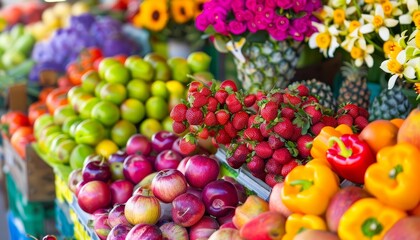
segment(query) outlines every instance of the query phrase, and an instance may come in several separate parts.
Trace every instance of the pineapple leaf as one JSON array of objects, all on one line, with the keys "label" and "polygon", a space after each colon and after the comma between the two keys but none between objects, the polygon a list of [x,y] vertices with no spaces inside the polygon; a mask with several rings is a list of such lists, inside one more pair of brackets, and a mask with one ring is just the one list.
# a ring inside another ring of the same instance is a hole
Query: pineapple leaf
[{"label": "pineapple leaf", "polygon": [[263,43],[267,40],[269,36],[267,31],[258,31],[258,32],[250,34],[246,37],[247,41],[250,42]]}]

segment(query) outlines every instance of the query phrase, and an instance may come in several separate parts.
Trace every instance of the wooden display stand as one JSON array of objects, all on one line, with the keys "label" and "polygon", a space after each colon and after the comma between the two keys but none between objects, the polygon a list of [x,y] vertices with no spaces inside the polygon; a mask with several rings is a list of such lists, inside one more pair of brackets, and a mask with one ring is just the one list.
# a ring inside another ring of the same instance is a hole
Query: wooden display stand
[{"label": "wooden display stand", "polygon": [[52,168],[40,158],[33,148],[31,144],[26,145],[26,159],[21,158],[11,145],[7,137],[3,136],[3,140],[5,164],[15,183],[18,188],[28,201],[35,202],[52,202],[55,198],[55,187],[54,182],[55,176]]}]

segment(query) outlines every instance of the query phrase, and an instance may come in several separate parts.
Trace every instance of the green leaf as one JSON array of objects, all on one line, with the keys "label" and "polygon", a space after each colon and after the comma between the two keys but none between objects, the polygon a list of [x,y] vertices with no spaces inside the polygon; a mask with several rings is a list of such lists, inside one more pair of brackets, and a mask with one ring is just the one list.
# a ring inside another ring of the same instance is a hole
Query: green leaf
[{"label": "green leaf", "polygon": [[251,34],[250,34],[246,37],[247,41],[247,42],[260,43],[264,43],[269,37],[268,32],[266,31],[258,31],[258,32]]}]

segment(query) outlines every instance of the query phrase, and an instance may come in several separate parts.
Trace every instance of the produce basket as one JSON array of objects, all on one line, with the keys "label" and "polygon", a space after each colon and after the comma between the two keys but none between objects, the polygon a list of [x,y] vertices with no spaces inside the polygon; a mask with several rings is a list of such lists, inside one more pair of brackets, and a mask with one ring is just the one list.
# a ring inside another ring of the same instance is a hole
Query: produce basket
[{"label": "produce basket", "polygon": [[57,199],[55,202],[55,215],[56,227],[59,232],[61,237],[65,239],[73,239],[74,233],[74,225],[70,217],[70,208],[68,204],[64,202],[65,203],[60,203]]}]

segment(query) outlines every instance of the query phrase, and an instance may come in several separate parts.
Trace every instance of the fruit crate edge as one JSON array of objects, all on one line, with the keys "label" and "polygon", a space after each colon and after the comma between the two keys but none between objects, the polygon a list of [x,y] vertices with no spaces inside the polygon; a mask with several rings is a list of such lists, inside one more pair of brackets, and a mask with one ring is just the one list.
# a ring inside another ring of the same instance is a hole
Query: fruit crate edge
[{"label": "fruit crate edge", "polygon": [[75,225],[75,234],[83,230],[82,229],[78,229],[82,226],[85,233],[81,233],[83,234],[87,234],[92,240],[99,240],[99,238],[95,232],[94,233],[93,229],[88,226],[90,214],[87,213],[82,210],[78,204],[78,203],[75,196],[73,195],[74,199],[70,205],[71,210],[73,210],[73,211],[77,217],[77,222],[74,220],[76,220],[74,216],[72,218],[73,222]]}]

